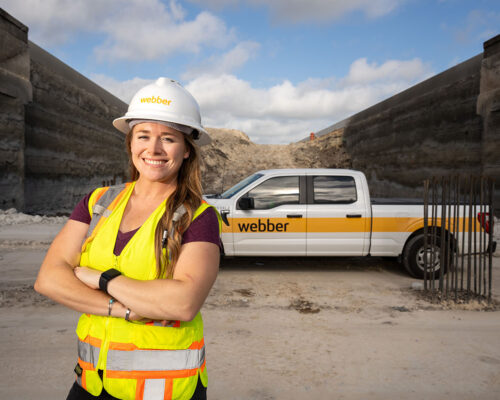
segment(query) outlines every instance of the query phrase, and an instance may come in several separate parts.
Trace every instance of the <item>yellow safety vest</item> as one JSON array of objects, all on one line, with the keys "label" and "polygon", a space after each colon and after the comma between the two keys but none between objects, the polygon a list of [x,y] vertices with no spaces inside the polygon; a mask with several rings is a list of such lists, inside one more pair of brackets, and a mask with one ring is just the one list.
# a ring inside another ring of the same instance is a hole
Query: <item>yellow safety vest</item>
[{"label": "yellow safety vest", "polygon": [[[94,396],[99,395],[104,387],[109,394],[120,399],[190,399],[195,391],[199,375],[203,385],[207,387],[207,376],[205,364],[205,351],[201,313],[199,312],[192,321],[177,321],[165,328],[159,324],[127,321],[123,318],[117,318],[84,314],[80,317],[76,331],[78,338],[78,363],[81,369],[77,375],[77,383]],[[156,266],[154,246],[155,227],[165,210],[165,201],[153,212],[126,245],[118,257],[113,254],[115,242],[125,207],[134,187],[135,181],[125,187],[108,207],[109,211],[102,216],[95,228],[82,246],[80,265],[104,271],[110,268],[116,268],[128,277],[141,280],[150,280],[156,278]],[[89,201],[89,210],[93,206],[106,188],[100,188],[93,192]],[[204,202],[195,212],[193,220],[210,206]],[[103,379],[99,378],[98,370],[103,370]],[[220,228],[221,221],[217,212]]]}]

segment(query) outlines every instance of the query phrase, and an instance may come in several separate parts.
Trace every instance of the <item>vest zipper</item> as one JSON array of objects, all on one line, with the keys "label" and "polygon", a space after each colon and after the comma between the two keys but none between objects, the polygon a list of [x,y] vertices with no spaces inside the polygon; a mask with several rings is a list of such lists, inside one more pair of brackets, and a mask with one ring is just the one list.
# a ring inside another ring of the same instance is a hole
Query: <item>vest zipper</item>
[{"label": "vest zipper", "polygon": [[[97,368],[99,371],[99,369],[105,371],[105,363],[104,359],[106,358],[106,362],[107,360],[107,355],[109,348],[110,341],[109,334],[109,325],[111,321],[110,320],[111,317],[105,317],[106,319],[104,329],[104,340],[102,344],[99,360]],[[106,357],[104,357],[104,354],[106,354]]]}]

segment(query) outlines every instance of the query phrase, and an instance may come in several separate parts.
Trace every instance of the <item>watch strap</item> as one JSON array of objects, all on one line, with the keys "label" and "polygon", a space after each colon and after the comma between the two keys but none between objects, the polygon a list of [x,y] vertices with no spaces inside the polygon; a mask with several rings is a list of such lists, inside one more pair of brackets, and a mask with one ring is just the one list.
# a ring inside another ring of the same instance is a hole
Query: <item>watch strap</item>
[{"label": "watch strap", "polygon": [[110,281],[120,275],[121,275],[121,272],[116,269],[112,268],[103,272],[100,276],[99,282],[99,286],[100,290],[101,290],[107,294],[108,294],[107,288]]}]

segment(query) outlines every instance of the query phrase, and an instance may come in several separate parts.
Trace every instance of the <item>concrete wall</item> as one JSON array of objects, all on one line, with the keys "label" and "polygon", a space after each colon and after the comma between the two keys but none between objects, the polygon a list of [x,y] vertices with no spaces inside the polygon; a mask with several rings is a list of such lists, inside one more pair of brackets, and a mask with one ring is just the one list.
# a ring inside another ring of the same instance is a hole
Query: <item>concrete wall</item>
[{"label": "concrete wall", "polygon": [[368,177],[373,196],[396,197],[410,197],[419,195],[423,180],[433,175],[449,174],[454,172],[481,173],[481,139],[483,127],[482,118],[476,114],[476,104],[479,91],[480,74],[482,55],[479,55],[353,116],[345,128],[344,133],[347,150],[352,157],[353,168],[363,171]]},{"label": "concrete wall", "polygon": [[484,55],[481,66],[480,92],[477,103],[477,113],[483,117],[483,129],[481,155],[482,159],[482,170],[484,174],[490,176],[495,179],[496,188],[494,201],[496,205],[496,209],[500,211],[500,34],[484,43]]},{"label": "concrete wall", "polygon": [[30,69],[27,38],[28,28],[24,25],[0,9],[0,154],[0,208],[7,208],[14,207],[18,209],[24,209],[24,105],[31,101],[32,95],[29,73]]},{"label": "concrete wall", "polygon": [[26,108],[25,185],[25,208],[31,212],[57,212],[62,213],[69,212],[77,201],[93,188],[104,183],[121,182],[125,180],[128,161],[125,149],[124,136],[112,126],[112,120],[126,112],[127,105],[116,98],[30,41],[29,48],[31,59],[31,81],[33,88],[33,100]]},{"label": "concrete wall", "polygon": [[128,160],[125,149],[124,136],[112,126],[112,120],[126,112],[127,105],[33,43],[28,42],[28,28],[0,8],[0,208],[6,209],[11,207],[31,213],[60,214],[70,212],[78,200],[96,186],[121,182],[126,179]]}]

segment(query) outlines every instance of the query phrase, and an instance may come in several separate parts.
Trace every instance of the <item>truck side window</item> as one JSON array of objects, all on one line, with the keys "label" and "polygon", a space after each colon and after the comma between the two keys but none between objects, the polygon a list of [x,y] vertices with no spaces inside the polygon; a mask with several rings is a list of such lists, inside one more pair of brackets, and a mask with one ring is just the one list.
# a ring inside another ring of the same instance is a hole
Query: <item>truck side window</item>
[{"label": "truck side window", "polygon": [[355,182],[353,177],[347,176],[313,176],[314,198],[314,204],[349,204],[357,201],[357,195]]},{"label": "truck side window", "polygon": [[285,176],[283,177],[279,177],[271,178],[262,183],[248,192],[247,196],[253,198],[254,200],[255,209],[269,209],[286,204],[299,204],[299,176]]}]

